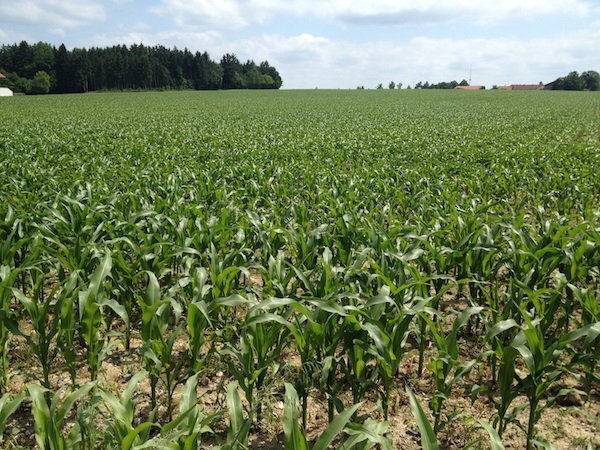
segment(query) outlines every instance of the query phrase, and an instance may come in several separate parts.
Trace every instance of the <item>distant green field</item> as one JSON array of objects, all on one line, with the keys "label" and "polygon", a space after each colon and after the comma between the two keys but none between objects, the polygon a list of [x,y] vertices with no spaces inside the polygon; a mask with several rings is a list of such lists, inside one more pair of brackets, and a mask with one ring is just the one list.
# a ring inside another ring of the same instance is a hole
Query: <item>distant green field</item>
[{"label": "distant green field", "polygon": [[[39,205],[73,189],[75,182],[89,183],[98,190],[127,192],[139,179],[146,186],[169,187],[170,194],[196,193],[198,203],[208,195],[205,178],[213,185],[213,191],[229,195],[235,207],[252,209],[256,187],[269,186],[271,207],[289,206],[291,201],[310,204],[310,214],[330,214],[325,210],[338,193],[353,211],[360,203],[374,212],[388,206],[390,215],[404,217],[427,199],[448,210],[475,200],[484,203],[498,201],[500,210],[523,203],[529,207],[543,206],[562,213],[575,212],[588,218],[598,197],[600,98],[592,93],[527,92],[383,91],[314,91],[266,92],[209,92],[106,94],[10,98],[2,102],[0,149],[3,159],[0,175],[8,182],[0,195],[6,200],[0,208]],[[212,202],[205,208],[223,206]]]},{"label": "distant green field", "polygon": [[[286,448],[302,448],[298,432],[309,399],[327,412],[336,433],[352,420],[363,424],[341,439],[392,445],[388,419],[402,413],[388,406],[405,389],[409,396],[422,376],[432,381],[419,400],[412,396],[401,409],[417,418],[422,440],[457,443],[449,425],[450,399],[472,394],[474,401],[488,400],[490,437],[500,443],[526,403],[521,445],[532,445],[543,408],[551,406],[565,376],[583,397],[598,387],[600,350],[600,96],[590,92],[424,91],[313,91],[164,92],[12,97],[0,100],[0,394],[27,406],[9,439],[17,445],[30,446],[24,424],[35,415],[37,443],[64,439],[69,448],[106,448],[179,442],[174,448],[196,448],[205,439],[239,448],[266,431],[262,419],[284,425]],[[218,405],[206,411],[195,402],[198,376],[214,377],[223,375]],[[81,385],[64,408],[79,425],[62,428],[62,419],[44,407],[60,386]],[[110,395],[110,383],[130,396],[139,382],[150,407],[129,417]],[[127,391],[124,380],[107,380],[108,368],[121,354],[132,356],[135,376]],[[600,426],[593,425],[586,441],[599,446]],[[372,421],[351,413],[372,403]],[[285,400],[285,415],[274,416],[271,404]],[[43,416],[59,431],[51,433],[39,424]],[[15,390],[12,379],[21,379],[26,397]],[[405,363],[410,350],[418,364],[411,370]],[[8,402],[0,403],[0,414],[11,414]],[[597,396],[587,404],[598,410]]]}]

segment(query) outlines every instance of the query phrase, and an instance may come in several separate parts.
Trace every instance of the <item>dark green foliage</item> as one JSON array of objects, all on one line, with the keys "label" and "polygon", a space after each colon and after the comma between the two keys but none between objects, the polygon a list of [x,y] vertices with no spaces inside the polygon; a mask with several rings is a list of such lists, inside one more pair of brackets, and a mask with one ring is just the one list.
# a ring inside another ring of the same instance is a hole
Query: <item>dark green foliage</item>
[{"label": "dark green foliage", "polygon": [[600,90],[600,74],[592,69],[588,71],[584,72],[580,75],[577,71],[572,71],[566,76],[559,78],[552,83],[552,90],[572,90],[579,91],[583,90],[596,91]]},{"label": "dark green foliage", "polygon": [[125,45],[102,48],[75,48],[70,51],[62,43],[58,49],[40,41],[30,46],[25,40],[18,44],[0,46],[0,68],[7,77],[6,86],[17,92],[40,94],[51,92],[56,93],[85,92],[103,90],[142,90],[191,89],[201,90],[230,89],[279,89],[283,83],[277,70],[266,61],[257,65],[251,60],[242,65],[234,55],[225,55],[220,63],[214,62],[206,52],[193,53],[188,50],[169,49],[161,45],[151,47],[141,44]]}]

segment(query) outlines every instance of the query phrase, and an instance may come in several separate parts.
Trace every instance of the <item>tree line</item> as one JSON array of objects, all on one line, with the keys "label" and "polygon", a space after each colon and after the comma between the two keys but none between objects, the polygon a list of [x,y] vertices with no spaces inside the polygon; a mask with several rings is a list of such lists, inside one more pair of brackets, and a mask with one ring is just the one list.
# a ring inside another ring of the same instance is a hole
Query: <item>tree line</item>
[{"label": "tree line", "polygon": [[[420,81],[414,85],[414,89],[453,89],[457,86],[469,86],[469,84],[466,80],[462,80],[460,83],[454,80],[449,82],[430,83],[427,81],[424,83]],[[403,84],[400,82],[396,83],[392,80],[388,85],[388,89],[402,89]],[[376,85],[376,89],[383,89],[383,82]],[[364,86],[358,86],[357,89],[364,89]],[[407,85],[407,89],[411,89],[411,85]]]},{"label": "tree line", "polygon": [[553,90],[583,90],[596,91],[600,90],[600,75],[597,71],[589,70],[584,72],[580,75],[577,71],[573,71],[564,77],[560,77],[551,84]]},{"label": "tree line", "polygon": [[431,83],[431,84],[427,81],[424,83],[420,81],[415,84],[414,89],[453,89],[458,86],[469,86],[469,84],[466,80],[462,80],[460,83],[454,80],[453,81],[447,82]]},{"label": "tree line", "polygon": [[57,48],[42,41],[32,45],[24,41],[18,44],[0,46],[0,70],[6,77],[3,84],[15,91],[29,94],[52,93],[72,93],[105,90],[150,90],[183,89],[209,90],[222,89],[277,89],[281,87],[282,80],[277,70],[266,61],[257,64],[251,59],[242,64],[234,54],[225,54],[219,62],[213,61],[207,52],[192,52],[187,49],[167,48],[161,45],[153,46],[134,44],[130,46],[120,45],[103,48],[75,48],[68,51],[63,43]]}]

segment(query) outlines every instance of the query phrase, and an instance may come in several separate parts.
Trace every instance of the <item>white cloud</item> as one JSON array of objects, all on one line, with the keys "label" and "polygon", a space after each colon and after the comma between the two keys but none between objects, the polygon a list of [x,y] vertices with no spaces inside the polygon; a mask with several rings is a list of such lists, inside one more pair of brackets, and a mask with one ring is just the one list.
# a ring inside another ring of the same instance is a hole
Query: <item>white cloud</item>
[{"label": "white cloud", "polygon": [[379,41],[359,43],[333,40],[306,34],[290,37],[267,35],[230,44],[230,48],[242,59],[247,55],[257,60],[267,60],[279,70],[284,82],[284,88],[353,88],[360,85],[373,88],[380,82],[386,86],[389,81],[402,82],[405,86],[420,81],[436,82],[468,79],[471,65],[473,84],[486,85],[489,89],[493,85],[548,82],[573,70],[583,71],[599,67],[596,48],[600,48],[600,31],[583,30],[572,34],[560,34],[551,42],[544,38],[529,39],[507,38],[483,38],[461,39],[417,37],[405,42]]},{"label": "white cloud", "polygon": [[192,27],[204,27],[209,26],[228,29],[237,29],[270,21],[279,15],[285,15],[293,17],[311,16],[352,25],[360,24],[373,25],[411,25],[444,23],[464,19],[480,24],[520,18],[536,18],[542,16],[560,14],[582,16],[589,15],[593,8],[588,0],[505,0],[501,2],[494,0],[453,0],[442,2],[435,0],[378,0],[366,2],[362,0],[333,0],[326,2],[311,0],[298,0],[293,2],[270,0],[160,0],[160,4],[151,10],[164,17],[171,17],[179,26]]},{"label": "white cloud", "polygon": [[92,0],[21,0],[16,2],[3,1],[0,5],[0,22],[23,24],[43,27],[54,33],[62,33],[64,28],[71,28],[104,19],[105,17],[105,11],[102,5]]},{"label": "white cloud", "polygon": [[162,16],[171,17],[179,27],[199,28],[212,27],[230,29],[237,29],[242,28],[256,22],[261,22],[267,19],[270,15],[266,12],[262,12],[263,8],[258,7],[257,9],[251,8],[254,1],[246,2],[231,0],[210,1],[208,0],[162,0],[161,5],[151,8],[152,11]]},{"label": "white cloud", "polygon": [[458,0],[442,2],[435,0],[423,0],[419,2],[409,1],[393,1],[383,0],[372,2],[365,2],[353,0],[348,2],[340,2],[336,8],[327,12],[345,22],[356,23],[394,25],[415,24],[423,23],[427,24],[442,23],[462,19],[467,19],[482,24],[518,18],[535,18],[546,15],[562,14],[583,16],[589,14],[591,6],[582,0],[505,0],[501,2],[494,0]]}]

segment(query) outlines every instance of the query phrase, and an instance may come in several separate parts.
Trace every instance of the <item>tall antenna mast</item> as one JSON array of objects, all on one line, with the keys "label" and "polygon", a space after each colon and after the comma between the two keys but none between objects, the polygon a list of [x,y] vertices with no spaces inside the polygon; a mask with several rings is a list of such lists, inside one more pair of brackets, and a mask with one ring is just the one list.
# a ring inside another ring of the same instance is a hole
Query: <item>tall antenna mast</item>
[{"label": "tall antenna mast", "polygon": [[471,77],[472,73],[472,63],[470,66],[469,78],[468,82],[469,86],[471,85],[471,81],[472,81]]}]

